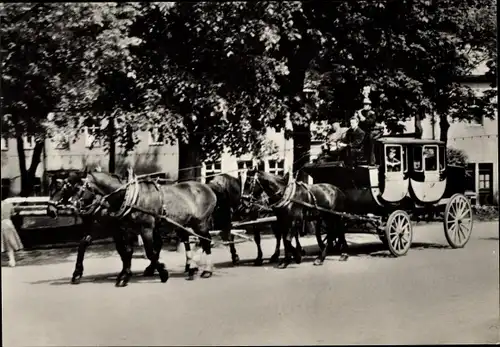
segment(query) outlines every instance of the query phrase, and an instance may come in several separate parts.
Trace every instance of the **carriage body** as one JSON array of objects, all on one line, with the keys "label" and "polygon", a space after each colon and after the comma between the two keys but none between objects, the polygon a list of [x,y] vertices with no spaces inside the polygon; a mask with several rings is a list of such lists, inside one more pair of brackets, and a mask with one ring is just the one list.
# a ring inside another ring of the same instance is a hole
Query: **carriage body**
[{"label": "carriage body", "polygon": [[[443,141],[402,137],[382,137],[374,142],[375,165],[366,165],[366,163],[359,163],[353,167],[346,167],[340,162],[312,163],[305,166],[303,170],[313,178],[315,183],[328,183],[336,186],[342,190],[346,197],[346,210],[349,214],[362,217],[367,215],[376,217],[378,224],[374,231],[386,242],[388,225],[398,216],[411,223],[410,219],[417,220],[425,219],[430,220],[442,215],[446,236],[452,247],[463,247],[468,240],[472,226],[472,213],[470,204],[465,195],[465,168],[447,165],[446,146]],[[469,232],[458,241],[453,240],[454,227],[459,228],[457,222],[461,214],[470,217]],[[358,224],[355,218],[350,218],[350,226]],[[407,252],[409,246],[400,252]],[[358,221],[365,220],[361,217]]]}]

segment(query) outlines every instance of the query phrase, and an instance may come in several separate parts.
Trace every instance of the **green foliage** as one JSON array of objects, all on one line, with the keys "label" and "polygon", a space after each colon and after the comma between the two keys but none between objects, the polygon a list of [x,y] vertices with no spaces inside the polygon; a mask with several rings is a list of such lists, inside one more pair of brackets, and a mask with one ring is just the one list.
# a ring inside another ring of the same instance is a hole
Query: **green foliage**
[{"label": "green foliage", "polygon": [[468,157],[466,153],[462,150],[450,147],[447,147],[447,154],[446,152],[448,166],[449,165],[463,166],[466,167],[468,163]]}]

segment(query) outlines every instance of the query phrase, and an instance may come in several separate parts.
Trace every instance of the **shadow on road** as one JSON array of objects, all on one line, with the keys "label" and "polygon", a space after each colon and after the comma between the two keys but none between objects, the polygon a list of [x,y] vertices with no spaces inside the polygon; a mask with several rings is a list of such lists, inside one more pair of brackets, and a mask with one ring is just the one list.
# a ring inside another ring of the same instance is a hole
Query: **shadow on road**
[{"label": "shadow on road", "polygon": [[[381,242],[361,243],[349,242],[349,249],[347,253],[349,257],[366,257],[389,258],[394,258],[394,257]],[[302,259],[302,263],[310,263],[315,260],[319,253],[319,247],[316,245],[312,245],[308,246],[304,246],[305,255]],[[430,249],[453,250],[450,246],[441,244],[416,242],[412,244],[412,250],[426,249]],[[241,259],[240,262],[239,267],[254,267],[254,259]],[[230,260],[213,264],[218,268],[231,268],[235,267]],[[334,256],[336,261],[340,254],[332,252],[328,255],[327,259]],[[268,266],[271,265],[276,267],[276,264],[269,264],[269,257],[264,259],[264,265]],[[280,255],[284,257],[284,252],[282,248]],[[293,267],[297,263],[293,262],[289,267]]]},{"label": "shadow on road", "polygon": [[[84,275],[81,280],[80,284],[92,283],[95,284],[114,284],[117,278],[118,272],[111,273],[92,275]],[[161,283],[158,274],[153,277],[144,277],[142,272],[134,272],[130,280],[130,284],[137,283]],[[55,279],[34,281],[29,283],[33,285],[46,284],[57,286],[73,285],[71,282],[71,277],[68,276],[63,278]],[[186,274],[182,272],[169,271],[169,279],[174,278],[185,278]]]}]

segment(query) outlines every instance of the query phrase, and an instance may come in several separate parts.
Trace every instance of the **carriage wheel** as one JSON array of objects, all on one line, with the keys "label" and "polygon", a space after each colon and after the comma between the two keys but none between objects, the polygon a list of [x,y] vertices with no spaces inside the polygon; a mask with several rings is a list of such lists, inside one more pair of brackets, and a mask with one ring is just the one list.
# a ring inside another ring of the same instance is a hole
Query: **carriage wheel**
[{"label": "carriage wheel", "polygon": [[445,208],[444,220],[443,220],[445,235],[448,242],[452,248],[463,248],[470,238],[473,226],[472,211],[471,205],[468,199],[463,194],[454,194],[450,199]]},{"label": "carriage wheel", "polygon": [[386,243],[391,253],[396,257],[405,255],[410,249],[413,237],[413,230],[410,217],[405,211],[397,210],[390,214],[385,230],[385,239],[384,243]]}]

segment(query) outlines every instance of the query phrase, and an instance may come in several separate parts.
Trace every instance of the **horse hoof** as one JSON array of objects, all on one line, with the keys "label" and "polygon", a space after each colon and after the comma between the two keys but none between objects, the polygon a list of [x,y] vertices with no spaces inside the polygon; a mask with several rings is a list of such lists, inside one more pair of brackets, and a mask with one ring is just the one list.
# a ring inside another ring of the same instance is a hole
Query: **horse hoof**
[{"label": "horse hoof", "polygon": [[71,281],[71,283],[75,285],[80,284],[81,278],[81,276],[77,276],[79,277],[73,277]]},{"label": "horse hoof", "polygon": [[278,269],[285,269],[287,268],[289,264],[285,262],[283,262],[278,265]]},{"label": "horse hoof", "polygon": [[186,280],[191,281],[195,280],[194,279],[194,276],[192,275],[188,275],[186,278]]},{"label": "horse hoof", "polygon": [[232,262],[233,266],[238,266],[240,262],[240,259],[238,255],[237,255],[232,258]]},{"label": "horse hoof", "polygon": [[323,260],[319,259],[315,259],[315,261],[313,263],[314,266],[319,266],[323,265]]},{"label": "horse hoof", "polygon": [[211,271],[206,271],[206,270],[202,272],[200,276],[202,278],[208,278],[212,277],[213,272]]},{"label": "horse hoof", "polygon": [[298,264],[300,264],[302,260],[302,256],[299,254],[297,254],[294,258],[295,262]]},{"label": "horse hoof", "polygon": [[167,282],[169,278],[169,274],[167,270],[165,270],[160,272],[160,279],[162,283],[166,283]]},{"label": "horse hoof", "polygon": [[126,287],[128,284],[128,280],[122,279],[124,280],[120,280],[116,282],[115,286],[118,287]]},{"label": "horse hoof", "polygon": [[155,272],[155,269],[149,266],[144,270],[143,275],[145,277],[153,277]]},{"label": "horse hoof", "polygon": [[261,266],[263,265],[263,261],[262,258],[258,258],[254,260],[254,266]]},{"label": "horse hoof", "polygon": [[277,253],[273,254],[269,260],[269,263],[277,263],[279,260],[279,254],[275,254]]},{"label": "horse hoof", "polygon": [[349,257],[347,254],[342,254],[340,257],[339,261],[347,261]]}]

